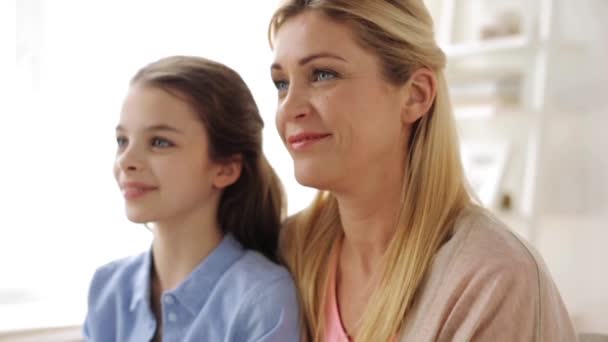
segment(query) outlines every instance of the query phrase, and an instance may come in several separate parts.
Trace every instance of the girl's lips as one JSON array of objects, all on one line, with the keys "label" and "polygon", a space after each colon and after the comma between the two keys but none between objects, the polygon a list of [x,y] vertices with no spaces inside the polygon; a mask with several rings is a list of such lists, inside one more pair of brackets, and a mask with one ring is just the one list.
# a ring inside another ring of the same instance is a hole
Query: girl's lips
[{"label": "girl's lips", "polygon": [[128,200],[133,200],[142,197],[148,193],[155,190],[154,188],[144,188],[130,187],[126,187],[128,188],[123,188],[123,196]]},{"label": "girl's lips", "polygon": [[325,133],[304,132],[298,134],[289,136],[287,140],[288,143],[294,151],[301,150],[318,142],[332,135],[331,134]]},{"label": "girl's lips", "polygon": [[157,187],[148,185],[143,183],[135,182],[126,182],[120,185],[125,199],[130,200],[136,199],[141,197],[148,193],[157,189]]}]

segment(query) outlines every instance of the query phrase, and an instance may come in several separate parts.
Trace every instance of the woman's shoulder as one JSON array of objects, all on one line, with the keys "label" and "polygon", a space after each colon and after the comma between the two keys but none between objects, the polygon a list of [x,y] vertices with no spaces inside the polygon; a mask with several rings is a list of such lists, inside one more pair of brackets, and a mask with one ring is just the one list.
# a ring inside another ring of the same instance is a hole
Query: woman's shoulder
[{"label": "woman's shoulder", "polygon": [[569,317],[558,290],[540,255],[527,243],[486,209],[474,207],[463,210],[455,221],[453,235],[439,250],[426,276],[408,326],[405,330],[405,336],[417,336],[423,332],[442,337],[438,340],[470,340],[474,336],[483,336],[489,340],[496,340],[498,335],[507,340],[570,341],[574,333]]},{"label": "woman's shoulder", "polygon": [[510,270],[519,273],[528,273],[535,276],[542,262],[540,257],[533,247],[531,246],[501,221],[486,209],[479,207],[469,207],[462,210],[455,222],[451,239],[439,250],[437,258],[449,261],[452,267],[458,267],[460,272],[464,271],[477,272],[482,269]]},{"label": "woman's shoulder", "polygon": [[[537,255],[536,251],[487,210],[479,207],[469,207],[462,210],[455,221],[451,238],[438,250],[427,274],[424,291],[435,296],[449,298],[457,298],[465,294],[472,296],[482,293],[486,289],[493,291],[507,291],[501,287],[511,284],[518,284],[517,288],[512,286],[508,291],[518,290],[531,294],[539,292],[538,284],[543,288],[545,282],[551,282],[550,276],[544,271],[545,268],[541,257]],[[494,284],[500,284],[500,290]]]}]

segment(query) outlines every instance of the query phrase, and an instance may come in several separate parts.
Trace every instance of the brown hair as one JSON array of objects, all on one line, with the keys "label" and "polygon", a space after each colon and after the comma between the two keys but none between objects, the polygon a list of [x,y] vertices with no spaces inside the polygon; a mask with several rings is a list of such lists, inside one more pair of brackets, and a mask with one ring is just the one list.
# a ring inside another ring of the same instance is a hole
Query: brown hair
[{"label": "brown hair", "polygon": [[161,59],[140,69],[132,79],[131,84],[139,83],[160,88],[185,100],[196,110],[209,138],[210,159],[221,162],[239,155],[242,159],[242,170],[239,179],[224,190],[220,200],[217,217],[220,226],[224,233],[230,233],[246,248],[259,251],[270,259],[276,261],[276,254],[280,224],[285,212],[285,202],[283,189],[279,179],[264,155],[262,149],[262,131],[264,124],[254,99],[249,89],[238,73],[224,65],[201,57],[181,56],[173,56]]}]

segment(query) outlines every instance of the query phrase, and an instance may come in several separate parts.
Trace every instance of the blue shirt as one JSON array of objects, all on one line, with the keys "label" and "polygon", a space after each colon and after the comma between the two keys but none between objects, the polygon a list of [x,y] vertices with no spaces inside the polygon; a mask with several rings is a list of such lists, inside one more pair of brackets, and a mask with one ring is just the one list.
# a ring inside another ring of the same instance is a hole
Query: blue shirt
[{"label": "blue shirt", "polygon": [[[299,340],[299,321],[297,295],[291,276],[284,268],[270,261],[259,253],[244,249],[231,235],[227,235],[211,254],[197,266],[187,278],[176,288],[162,293],[162,338],[164,342],[173,341],[236,342],[246,341],[287,342]],[[151,308],[151,275],[152,255],[151,250],[138,256],[115,261],[96,270],[90,286],[87,316],[84,325],[84,334],[87,341],[111,342],[150,341],[154,336],[157,323]]]}]

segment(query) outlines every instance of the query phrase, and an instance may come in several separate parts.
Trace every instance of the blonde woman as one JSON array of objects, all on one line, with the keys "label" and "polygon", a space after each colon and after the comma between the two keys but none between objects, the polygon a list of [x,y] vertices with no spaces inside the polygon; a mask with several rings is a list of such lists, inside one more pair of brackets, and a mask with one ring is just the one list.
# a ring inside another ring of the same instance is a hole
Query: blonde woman
[{"label": "blonde woman", "polygon": [[554,283],[539,257],[485,210],[475,204],[468,191],[460,160],[455,125],[449,102],[444,72],[446,58],[433,39],[432,21],[421,0],[393,1],[363,0],[290,0],[282,3],[271,20],[269,33],[274,55],[271,73],[278,92],[277,128],[294,162],[295,176],[300,183],[320,190],[314,202],[287,222],[281,236],[281,252],[296,281],[302,303],[306,341],[576,341],[570,319]]}]

